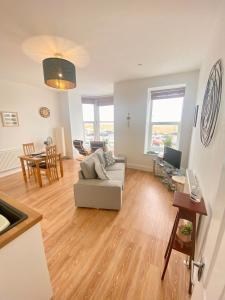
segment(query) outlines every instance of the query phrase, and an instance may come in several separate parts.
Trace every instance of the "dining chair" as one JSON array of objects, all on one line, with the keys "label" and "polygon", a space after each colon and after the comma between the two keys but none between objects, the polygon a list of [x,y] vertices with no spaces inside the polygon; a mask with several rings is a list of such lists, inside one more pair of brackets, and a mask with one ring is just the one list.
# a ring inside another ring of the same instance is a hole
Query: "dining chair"
[{"label": "dining chair", "polygon": [[39,165],[40,170],[44,170],[50,184],[55,181],[59,179],[57,165],[57,159],[58,157],[56,147],[55,145],[51,146],[47,146],[46,149],[46,157],[45,162],[41,162]]},{"label": "dining chair", "polygon": [[[23,147],[23,149],[24,155],[28,156],[35,152],[35,148],[34,143],[27,143],[22,145]],[[34,164],[28,161],[26,163],[28,174],[29,179],[31,175],[36,175],[34,173]],[[36,177],[34,176],[35,178],[36,181]]]}]

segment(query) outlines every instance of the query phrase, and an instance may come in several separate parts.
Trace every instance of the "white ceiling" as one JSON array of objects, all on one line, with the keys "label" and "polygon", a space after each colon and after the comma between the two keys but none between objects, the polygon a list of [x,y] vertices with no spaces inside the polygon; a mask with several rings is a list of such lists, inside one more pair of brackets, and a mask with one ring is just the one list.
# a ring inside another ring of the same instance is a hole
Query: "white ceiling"
[{"label": "white ceiling", "polygon": [[[39,35],[50,35],[62,37],[84,47],[90,56],[90,63],[84,68],[77,68],[77,84],[79,88],[79,92],[88,95],[107,94],[112,93],[113,82],[129,79],[187,71],[199,68],[206,51],[212,27],[216,17],[220,0],[110,0],[34,0],[1,0],[0,7],[0,78],[36,85],[43,84],[42,68],[41,64],[34,61],[22,51],[22,45],[29,39]],[[143,66],[137,66],[140,62]]]}]

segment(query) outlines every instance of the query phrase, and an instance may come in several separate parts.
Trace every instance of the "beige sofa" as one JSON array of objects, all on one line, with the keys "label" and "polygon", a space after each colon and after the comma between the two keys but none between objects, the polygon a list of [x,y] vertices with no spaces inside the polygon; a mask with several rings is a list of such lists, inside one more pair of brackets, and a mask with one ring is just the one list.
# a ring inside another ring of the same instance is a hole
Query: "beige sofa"
[{"label": "beige sofa", "polygon": [[105,167],[106,173],[108,175],[109,179],[104,180],[98,179],[97,175],[95,171],[95,161],[97,160],[104,165],[104,158],[102,149],[98,149],[97,151],[89,156],[83,161],[81,163],[81,170],[79,173],[79,180],[74,186],[75,206],[80,207],[96,208],[105,209],[120,210],[122,205],[122,192],[124,187],[125,171],[125,160],[121,158],[115,158],[115,163],[111,166]]}]

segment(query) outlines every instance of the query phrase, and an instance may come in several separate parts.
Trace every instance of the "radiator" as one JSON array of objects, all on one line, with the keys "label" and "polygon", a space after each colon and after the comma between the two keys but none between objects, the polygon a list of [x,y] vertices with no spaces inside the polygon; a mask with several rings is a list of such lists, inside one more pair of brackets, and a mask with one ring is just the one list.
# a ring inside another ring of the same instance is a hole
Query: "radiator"
[{"label": "radiator", "polygon": [[19,166],[20,168],[20,161],[18,157],[20,154],[21,156],[21,149],[19,148],[12,148],[10,149],[0,149],[0,173],[3,172],[18,168]]}]

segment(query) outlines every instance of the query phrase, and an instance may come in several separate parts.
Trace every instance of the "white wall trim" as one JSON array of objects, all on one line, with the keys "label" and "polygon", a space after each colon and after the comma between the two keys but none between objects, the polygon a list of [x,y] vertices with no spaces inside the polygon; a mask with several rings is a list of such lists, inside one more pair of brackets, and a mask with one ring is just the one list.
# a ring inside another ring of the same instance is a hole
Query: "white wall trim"
[{"label": "white wall trim", "polygon": [[0,173],[0,178],[3,177],[11,175],[15,173],[22,172],[22,170],[19,166],[19,168],[16,168],[14,169],[1,172]]}]

